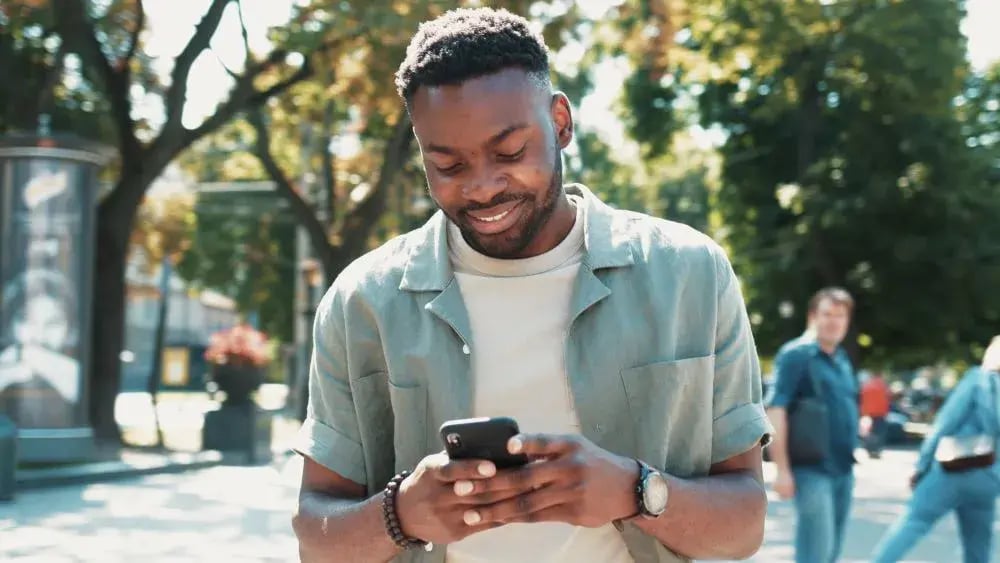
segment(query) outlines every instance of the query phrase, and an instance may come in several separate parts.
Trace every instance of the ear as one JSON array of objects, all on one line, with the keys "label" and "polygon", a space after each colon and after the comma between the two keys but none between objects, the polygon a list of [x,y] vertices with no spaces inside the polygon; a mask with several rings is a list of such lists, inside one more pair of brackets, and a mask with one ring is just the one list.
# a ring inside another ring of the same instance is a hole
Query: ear
[{"label": "ear", "polygon": [[560,148],[566,148],[572,140],[573,136],[573,120],[570,103],[568,98],[563,92],[557,92],[552,95],[551,106],[551,116]]}]

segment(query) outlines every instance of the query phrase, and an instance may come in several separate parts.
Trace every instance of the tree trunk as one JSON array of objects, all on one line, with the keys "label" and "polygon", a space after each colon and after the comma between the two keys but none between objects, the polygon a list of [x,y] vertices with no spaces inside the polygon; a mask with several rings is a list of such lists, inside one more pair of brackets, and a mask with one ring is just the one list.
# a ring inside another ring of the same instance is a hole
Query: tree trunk
[{"label": "tree trunk", "polygon": [[131,228],[143,194],[162,167],[145,170],[139,159],[129,159],[134,164],[123,171],[112,193],[98,206],[96,230],[96,263],[92,306],[89,387],[88,407],[90,420],[97,440],[121,445],[121,433],[115,419],[115,404],[121,382],[121,352],[124,346],[127,286],[125,277]]},{"label": "tree trunk", "polygon": [[98,212],[93,310],[91,325],[92,335],[90,367],[89,412],[90,420],[98,440],[121,443],[121,434],[114,415],[116,398],[119,392],[121,371],[120,354],[123,342],[125,317],[125,270],[127,254],[128,230],[115,225],[116,218],[102,207]]}]

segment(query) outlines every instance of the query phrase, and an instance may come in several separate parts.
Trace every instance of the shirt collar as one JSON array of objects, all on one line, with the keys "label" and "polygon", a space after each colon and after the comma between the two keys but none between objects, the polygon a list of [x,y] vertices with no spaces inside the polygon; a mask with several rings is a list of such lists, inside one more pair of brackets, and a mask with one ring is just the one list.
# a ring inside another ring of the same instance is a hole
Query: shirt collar
[{"label": "shirt collar", "polygon": [[[584,204],[584,241],[585,253],[584,262],[591,270],[629,266],[634,263],[630,233],[628,227],[630,219],[624,214],[617,212],[599,199],[587,188],[579,183],[565,186],[567,193],[579,196]],[[439,210],[421,227],[408,235],[408,256],[399,289],[414,291],[443,291],[454,277],[448,254],[447,232],[448,218]]]}]

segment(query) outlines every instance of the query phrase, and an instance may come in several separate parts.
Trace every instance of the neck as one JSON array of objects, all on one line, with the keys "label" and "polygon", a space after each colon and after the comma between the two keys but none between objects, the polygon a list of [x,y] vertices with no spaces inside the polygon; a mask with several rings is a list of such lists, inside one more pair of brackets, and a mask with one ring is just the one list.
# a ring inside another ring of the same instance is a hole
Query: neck
[{"label": "neck", "polygon": [[829,355],[834,353],[838,347],[838,343],[829,341],[817,340],[818,345],[822,351]]}]

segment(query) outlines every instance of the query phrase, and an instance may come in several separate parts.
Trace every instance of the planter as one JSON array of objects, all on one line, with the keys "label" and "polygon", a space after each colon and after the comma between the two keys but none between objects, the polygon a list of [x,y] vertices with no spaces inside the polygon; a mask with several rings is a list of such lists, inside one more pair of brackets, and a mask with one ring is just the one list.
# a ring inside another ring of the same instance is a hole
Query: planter
[{"label": "planter", "polygon": [[251,394],[259,388],[264,379],[263,369],[255,366],[244,366],[225,364],[215,364],[212,369],[211,378],[226,395],[223,405],[240,405],[252,403]]}]

